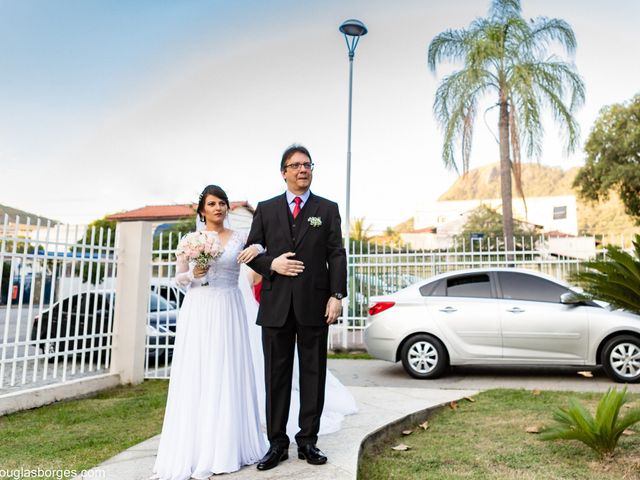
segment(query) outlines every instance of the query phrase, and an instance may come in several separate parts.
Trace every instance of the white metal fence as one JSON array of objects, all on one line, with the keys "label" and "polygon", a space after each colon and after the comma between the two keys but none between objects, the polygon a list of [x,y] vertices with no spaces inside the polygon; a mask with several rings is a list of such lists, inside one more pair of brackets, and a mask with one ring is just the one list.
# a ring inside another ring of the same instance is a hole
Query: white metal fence
[{"label": "white metal fence", "polygon": [[[59,383],[109,372],[112,356],[118,235],[109,229],[25,222],[5,216],[0,228],[0,396],[13,390]],[[446,271],[471,267],[508,266],[531,268],[565,279],[580,268],[582,259],[599,254],[598,246],[611,243],[629,249],[630,238],[575,238],[562,241],[543,237],[516,239],[516,249],[506,252],[502,241],[493,239],[453,242],[449,248],[429,251],[353,242],[349,262],[348,295],[346,313],[330,331],[329,348],[362,348],[362,334],[371,297],[390,293],[416,282]],[[145,245],[144,260],[151,253],[151,263],[144,261],[130,273],[140,279],[129,286],[146,283],[147,273],[136,276],[150,267],[150,289],[146,311],[146,321],[144,378],[168,378],[180,305],[185,292],[174,285],[175,251],[180,235],[172,231],[154,236],[152,249],[143,237],[137,239]],[[124,328],[135,324],[143,312],[135,307],[148,295],[141,290],[141,297],[122,310]],[[138,237],[144,230],[132,229],[128,235]],[[123,343],[122,351],[134,351],[136,347]],[[134,329],[121,333],[121,340],[126,340]]]},{"label": "white metal fence", "polygon": [[172,358],[177,318],[182,300],[186,291],[176,286],[173,280],[176,273],[176,265],[175,250],[182,235],[170,231],[166,233],[162,232],[154,237],[151,264],[151,284],[148,308],[146,344],[145,345],[145,378],[169,378],[169,368]]},{"label": "white metal fence", "polygon": [[[335,349],[364,348],[362,333],[365,326],[370,297],[392,293],[400,289],[443,272],[460,269],[495,266],[510,266],[537,270],[565,280],[574,272],[579,270],[584,258],[594,257],[602,251],[599,246],[606,244],[613,244],[628,248],[631,242],[629,237],[588,237],[560,240],[542,236],[515,239],[516,249],[506,252],[503,241],[490,238],[470,242],[463,240],[453,242],[449,248],[440,250],[412,250],[407,247],[399,248],[370,243],[353,242],[349,259],[348,298],[348,310],[331,329],[328,348]],[[162,233],[154,239],[148,326],[146,353],[147,362],[145,373],[145,378],[168,378],[177,316],[184,292],[176,287],[172,281],[175,274],[175,248],[180,237],[175,232]],[[170,310],[174,306],[154,300],[154,293],[175,304],[176,310]]]},{"label": "white metal fence", "polygon": [[572,273],[579,271],[584,260],[602,255],[604,251],[601,247],[610,244],[626,249],[631,247],[631,238],[622,236],[600,237],[568,237],[564,239],[544,236],[514,238],[515,249],[511,251],[506,251],[504,239],[486,238],[471,241],[463,239],[454,240],[448,248],[439,250],[412,250],[407,247],[401,248],[353,241],[349,261],[348,314],[341,319],[335,330],[341,330],[338,338],[333,334],[331,348],[363,347],[363,332],[367,316],[370,297],[388,294],[441,273],[454,270],[485,267],[514,267],[530,269],[546,273],[560,279],[569,280]]},{"label": "white metal fence", "polygon": [[[119,227],[116,232],[109,229],[25,222],[5,216],[0,225],[0,401],[16,390],[58,384],[75,379],[99,380],[102,374],[120,374],[121,379],[168,378],[172,355],[178,314],[185,292],[174,285],[175,267],[175,251],[180,235],[173,232],[162,233],[151,240],[151,223],[145,222],[134,228]],[[582,260],[600,254],[600,245],[613,244],[626,249],[632,247],[629,237],[555,239],[536,237],[516,239],[516,249],[505,252],[504,241],[492,239],[453,242],[449,248],[438,250],[417,250],[354,242],[349,260],[348,296],[345,314],[330,330],[329,345],[332,349],[362,347],[362,334],[371,297],[390,293],[416,282],[446,271],[473,267],[510,266],[534,269],[565,279],[581,267]],[[146,313],[146,332],[141,331],[140,317]],[[138,355],[144,346],[145,356],[144,370]],[[115,305],[116,282],[119,289],[120,307]],[[116,279],[117,261],[121,262],[120,277]],[[146,290],[149,277],[151,287],[148,295]]]},{"label": "white metal fence", "polygon": [[33,225],[28,217],[22,224],[19,217],[12,220],[6,214],[0,227],[0,395],[19,389],[58,383],[106,372],[109,368],[113,314],[113,287],[116,274],[116,233],[110,230],[38,222]]}]

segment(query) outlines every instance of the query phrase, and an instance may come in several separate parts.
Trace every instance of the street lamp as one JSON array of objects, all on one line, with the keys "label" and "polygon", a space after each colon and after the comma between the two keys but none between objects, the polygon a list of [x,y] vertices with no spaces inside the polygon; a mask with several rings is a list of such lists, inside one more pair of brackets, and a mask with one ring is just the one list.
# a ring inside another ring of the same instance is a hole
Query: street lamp
[{"label": "street lamp", "polygon": [[[369,32],[363,22],[355,19],[349,19],[342,23],[339,29],[344,35],[348,50],[349,62],[349,85],[348,108],[348,132],[347,155],[346,199],[346,251],[347,269],[349,268],[350,246],[350,194],[351,172],[351,134],[352,112],[352,90],[353,68],[353,61],[356,47],[357,47],[360,37],[365,35]],[[347,317],[348,315],[348,306],[347,308]]]}]

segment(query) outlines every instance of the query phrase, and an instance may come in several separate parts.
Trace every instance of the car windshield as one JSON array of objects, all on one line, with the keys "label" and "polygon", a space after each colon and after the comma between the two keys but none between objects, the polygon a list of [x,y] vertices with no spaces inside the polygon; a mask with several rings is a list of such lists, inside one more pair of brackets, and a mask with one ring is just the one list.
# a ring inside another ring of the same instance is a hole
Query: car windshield
[{"label": "car windshield", "polygon": [[155,293],[150,293],[150,312],[161,311],[165,311],[175,309],[167,300]]}]

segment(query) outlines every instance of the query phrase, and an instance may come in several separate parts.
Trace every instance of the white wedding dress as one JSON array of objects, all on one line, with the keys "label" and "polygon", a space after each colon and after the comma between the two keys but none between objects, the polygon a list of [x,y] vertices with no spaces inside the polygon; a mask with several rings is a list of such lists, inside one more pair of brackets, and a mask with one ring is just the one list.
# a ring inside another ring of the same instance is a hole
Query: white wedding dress
[{"label": "white wedding dress", "polygon": [[[258,305],[253,296],[246,266],[237,264],[238,253],[244,248],[246,233],[234,231],[220,256],[210,268],[205,278],[194,280],[187,263],[178,261],[177,284],[191,284],[179,313],[167,402],[161,438],[152,478],[167,480],[205,479],[213,474],[236,471],[243,466],[258,462],[268,449],[266,436],[263,432],[265,421],[264,361],[262,352],[261,329],[255,323]],[[345,415],[356,413],[357,408],[353,395],[327,370],[325,405],[321,419],[320,435],[338,431]],[[290,412],[287,432],[292,439],[298,429],[299,396],[297,354],[295,359]]]},{"label": "white wedding dress", "polygon": [[[243,466],[258,462],[269,448],[261,428],[253,361],[250,348],[248,326],[243,298],[238,286],[240,266],[237,262],[238,253],[244,248],[244,235],[234,231],[223,249],[223,254],[212,264],[204,280],[191,280],[186,261],[179,261],[177,282],[183,283],[187,280],[192,284],[182,304],[178,320],[167,402],[161,437],[154,469],[154,477],[167,480],[205,479],[214,474],[236,471]],[[206,278],[208,286],[200,286]]]}]

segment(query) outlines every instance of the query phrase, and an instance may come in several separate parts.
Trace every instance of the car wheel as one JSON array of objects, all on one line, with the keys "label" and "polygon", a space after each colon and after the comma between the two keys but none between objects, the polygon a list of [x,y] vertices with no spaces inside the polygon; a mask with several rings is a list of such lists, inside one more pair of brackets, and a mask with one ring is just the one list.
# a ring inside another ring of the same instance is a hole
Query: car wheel
[{"label": "car wheel", "polygon": [[49,363],[55,363],[56,358],[61,359],[63,358],[63,355],[57,355],[58,351],[58,347],[59,343],[56,341],[44,341],[46,342],[40,343],[39,347],[42,353],[45,357]]},{"label": "car wheel", "polygon": [[56,347],[54,342],[47,341],[45,342],[40,344],[39,347],[42,353],[42,354],[49,355],[54,355],[56,352]]},{"label": "car wheel", "polygon": [[401,358],[403,366],[408,373],[415,378],[424,379],[436,378],[443,374],[448,365],[448,355],[444,346],[440,341],[428,334],[420,334],[412,337],[403,345],[401,352]]},{"label": "car wheel", "polygon": [[164,349],[158,349],[152,348],[154,349],[149,349],[147,356],[147,364],[148,368],[154,368],[156,364],[156,360],[157,358],[157,363],[159,367],[164,366],[165,362],[165,353]]},{"label": "car wheel", "polygon": [[636,383],[640,381],[640,339],[630,335],[620,335],[609,340],[603,348],[601,361],[606,374],[613,380],[620,383]]}]

